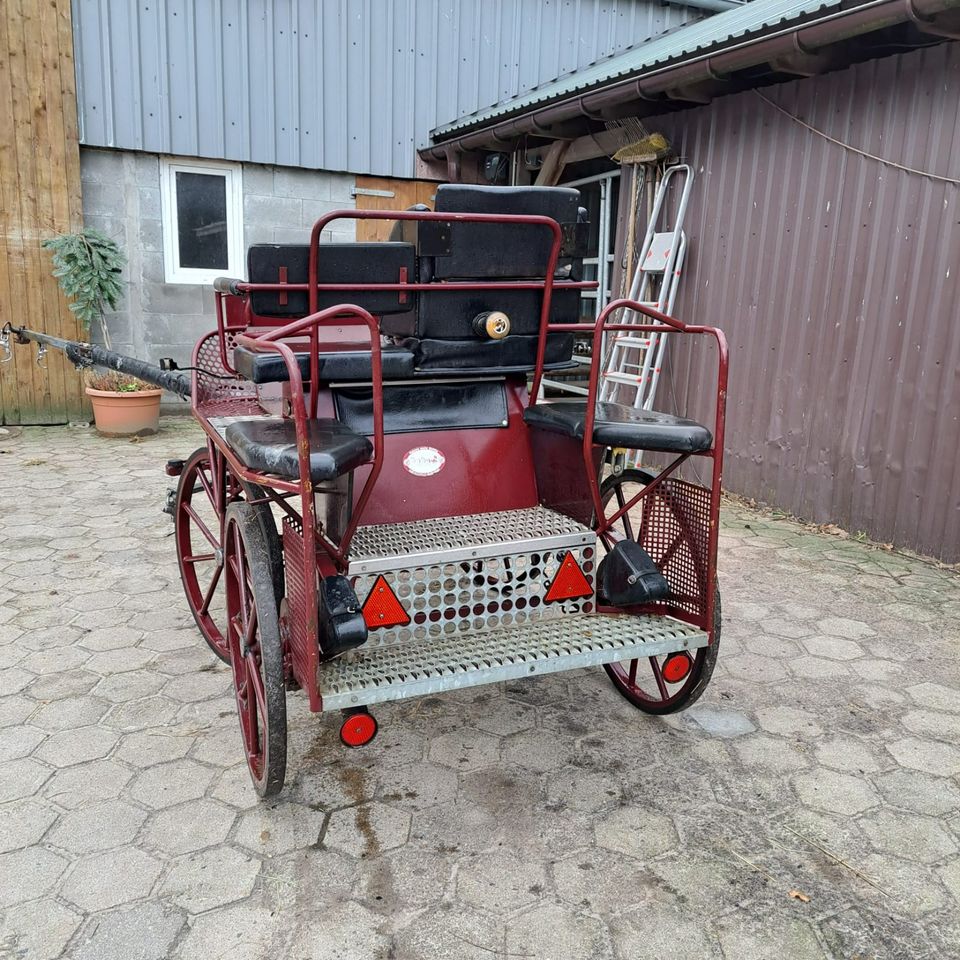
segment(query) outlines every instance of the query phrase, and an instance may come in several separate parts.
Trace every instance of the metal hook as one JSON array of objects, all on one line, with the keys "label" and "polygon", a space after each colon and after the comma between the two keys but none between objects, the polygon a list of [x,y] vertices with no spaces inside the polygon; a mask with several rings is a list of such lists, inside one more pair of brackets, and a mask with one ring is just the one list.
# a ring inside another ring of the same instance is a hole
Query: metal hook
[{"label": "metal hook", "polygon": [[37,358],[37,365],[42,369],[46,369],[48,365],[44,362],[47,351],[46,344],[40,343],[38,347]]},{"label": "metal hook", "polygon": [[9,341],[9,329],[5,326],[0,332],[0,350],[4,351],[4,356],[0,357],[0,363],[12,362],[13,356]]}]

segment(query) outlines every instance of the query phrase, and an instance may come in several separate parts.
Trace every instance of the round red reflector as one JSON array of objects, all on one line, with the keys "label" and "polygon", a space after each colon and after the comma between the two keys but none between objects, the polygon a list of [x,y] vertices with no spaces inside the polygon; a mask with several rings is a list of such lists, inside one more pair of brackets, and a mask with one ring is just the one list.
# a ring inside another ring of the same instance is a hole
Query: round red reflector
[{"label": "round red reflector", "polygon": [[662,676],[667,683],[679,683],[687,677],[692,667],[692,662],[690,656],[685,652],[680,652],[669,655],[664,662],[661,669]]},{"label": "round red reflector", "polygon": [[349,747],[359,747],[368,744],[376,735],[378,727],[375,718],[367,712],[351,714],[342,724],[340,734],[342,742]]}]

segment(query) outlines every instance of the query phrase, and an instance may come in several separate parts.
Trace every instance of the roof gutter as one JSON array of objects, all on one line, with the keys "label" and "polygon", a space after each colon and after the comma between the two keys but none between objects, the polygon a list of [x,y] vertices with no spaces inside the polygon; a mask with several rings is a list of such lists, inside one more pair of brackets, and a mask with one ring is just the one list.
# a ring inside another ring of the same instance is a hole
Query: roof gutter
[{"label": "roof gutter", "polygon": [[549,136],[550,125],[583,117],[597,119],[604,108],[631,100],[659,100],[667,91],[706,81],[723,79],[725,75],[799,52],[812,53],[829,44],[910,20],[922,28],[939,14],[960,7],[960,0],[874,0],[851,9],[838,11],[792,27],[783,28],[773,33],[736,43],[716,53],[699,54],[676,63],[658,67],[628,79],[616,81],[593,91],[575,95],[481,129],[449,138],[418,151],[423,158],[456,163],[460,153],[496,144],[502,147],[529,133]]},{"label": "roof gutter", "polygon": [[740,7],[744,5],[745,0],[665,0],[670,5],[691,8],[707,11],[712,13],[723,12]]}]

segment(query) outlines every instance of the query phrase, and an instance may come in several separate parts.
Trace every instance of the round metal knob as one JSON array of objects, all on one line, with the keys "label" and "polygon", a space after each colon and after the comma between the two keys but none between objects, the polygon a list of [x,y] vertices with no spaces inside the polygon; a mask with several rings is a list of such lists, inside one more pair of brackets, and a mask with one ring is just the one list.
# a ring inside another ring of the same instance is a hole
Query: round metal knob
[{"label": "round metal knob", "polygon": [[472,324],[474,332],[477,336],[486,337],[496,340],[504,339],[510,332],[510,320],[507,314],[501,311],[489,311],[478,314],[474,319]]}]

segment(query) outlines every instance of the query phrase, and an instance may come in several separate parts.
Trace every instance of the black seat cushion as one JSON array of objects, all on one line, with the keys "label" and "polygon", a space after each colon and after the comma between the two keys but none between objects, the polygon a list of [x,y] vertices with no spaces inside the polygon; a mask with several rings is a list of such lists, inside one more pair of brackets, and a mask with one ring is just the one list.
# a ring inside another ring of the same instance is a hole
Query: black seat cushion
[{"label": "black seat cushion", "polygon": [[[243,464],[250,469],[279,476],[286,479],[299,479],[295,424],[292,419],[265,418],[233,422],[225,430],[225,440]],[[309,421],[310,471],[313,482],[331,480],[352,470],[369,460],[373,450],[371,442],[335,419],[318,419]]]},{"label": "black seat cushion", "polygon": [[[709,450],[712,444],[712,435],[708,429],[695,421],[659,412],[638,409],[624,405],[600,401],[596,406],[593,442],[601,445],[684,453],[694,453]],[[583,400],[561,400],[538,403],[525,409],[524,418],[528,425],[582,439],[584,435],[587,402]]]},{"label": "black seat cushion", "polygon": [[[371,377],[371,355],[368,348],[320,352],[319,357],[319,376],[322,381],[369,381]],[[288,371],[283,358],[277,353],[259,353],[239,345],[234,352],[234,367],[241,376],[255,384],[284,382],[288,381]],[[411,377],[414,371],[414,355],[409,349],[394,345],[388,345],[381,348],[381,366],[384,379],[401,379]],[[308,381],[310,376],[310,356],[308,352],[297,352],[296,356],[303,380]]]}]

